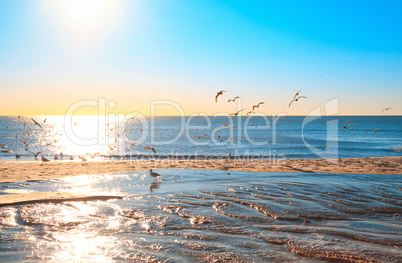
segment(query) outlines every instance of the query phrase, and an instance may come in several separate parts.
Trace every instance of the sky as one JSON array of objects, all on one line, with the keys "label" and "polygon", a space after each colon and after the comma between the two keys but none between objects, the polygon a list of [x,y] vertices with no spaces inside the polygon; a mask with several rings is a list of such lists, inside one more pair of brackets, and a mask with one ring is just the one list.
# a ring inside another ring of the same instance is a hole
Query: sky
[{"label": "sky", "polygon": [[[335,115],[402,115],[402,15],[402,1],[312,1],[158,0],[1,0],[0,6],[0,115],[38,115],[99,114],[102,101],[106,101],[105,112],[169,115],[204,113],[209,115],[234,112],[245,107],[247,111],[258,102],[265,101],[256,111],[265,114],[307,115],[336,98],[339,102]],[[288,106],[294,95],[300,89],[300,94],[307,97]],[[226,91],[215,104],[215,94],[221,90]],[[235,103],[226,101],[238,95],[242,99]],[[383,108],[394,108],[383,113]]]}]

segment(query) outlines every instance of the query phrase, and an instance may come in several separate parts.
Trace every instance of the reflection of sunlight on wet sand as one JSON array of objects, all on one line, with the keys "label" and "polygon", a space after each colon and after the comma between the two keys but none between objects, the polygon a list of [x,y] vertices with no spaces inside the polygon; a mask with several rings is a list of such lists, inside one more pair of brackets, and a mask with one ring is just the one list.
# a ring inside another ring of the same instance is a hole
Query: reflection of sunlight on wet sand
[{"label": "reflection of sunlight on wet sand", "polygon": [[[75,202],[60,206],[45,213],[49,214],[42,219],[49,227],[45,228],[47,239],[38,242],[39,254],[41,250],[48,250],[50,247],[57,251],[48,256],[45,260],[60,262],[81,262],[89,260],[92,262],[106,262],[112,260],[112,258],[121,252],[117,245],[119,243],[117,238],[104,236],[100,233],[106,229],[96,227],[100,222],[96,219],[88,222],[88,218],[92,217],[98,213],[99,208],[91,203]],[[117,217],[107,219],[108,225],[114,230],[118,229],[120,224]]]},{"label": "reflection of sunlight on wet sand", "polygon": [[71,192],[80,194],[93,195],[93,196],[98,195],[127,195],[118,188],[114,189],[109,186],[107,189],[101,189],[93,187],[93,184],[102,181],[104,182],[111,181],[120,177],[128,178],[128,175],[124,174],[112,176],[108,175],[85,175],[70,177],[68,177],[61,179],[64,183],[62,188],[58,189],[59,192]]}]

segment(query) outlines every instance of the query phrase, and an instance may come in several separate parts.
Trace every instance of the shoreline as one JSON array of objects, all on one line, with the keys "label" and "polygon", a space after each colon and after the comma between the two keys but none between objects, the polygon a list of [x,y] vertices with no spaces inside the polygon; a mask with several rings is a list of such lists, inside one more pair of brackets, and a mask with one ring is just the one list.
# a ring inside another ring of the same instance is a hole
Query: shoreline
[{"label": "shoreline", "polygon": [[374,174],[395,175],[402,174],[402,156],[396,157],[365,157],[359,158],[327,159],[297,159],[275,160],[277,161],[258,159],[192,159],[188,160],[172,159],[144,160],[102,161],[90,161],[85,163],[74,161],[52,161],[48,163],[43,163],[40,161],[24,161],[0,162],[0,183],[7,183],[60,178],[82,175],[102,174],[144,170],[151,169],[205,169],[235,171],[270,172],[297,172],[320,173],[342,173],[365,174]]}]

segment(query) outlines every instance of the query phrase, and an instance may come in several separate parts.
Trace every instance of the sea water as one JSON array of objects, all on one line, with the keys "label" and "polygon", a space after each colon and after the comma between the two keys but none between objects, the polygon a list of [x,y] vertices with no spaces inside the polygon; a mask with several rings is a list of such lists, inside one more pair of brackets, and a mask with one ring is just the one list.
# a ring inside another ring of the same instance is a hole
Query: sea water
[{"label": "sea water", "polygon": [[[75,158],[79,155],[98,153],[96,160],[123,158],[151,158],[175,156],[190,156],[194,158],[209,156],[267,156],[280,159],[311,158],[336,158],[400,156],[402,149],[402,116],[334,116],[318,117],[284,116],[275,121],[277,116],[219,116],[215,117],[203,116],[181,117],[128,118],[120,120],[105,116],[75,116],[70,119],[63,116],[29,116],[25,117],[0,117],[0,144],[8,144],[1,149],[7,151],[11,148],[12,152],[0,152],[0,160],[16,160],[16,153],[20,156],[18,160],[34,160],[34,156],[31,152],[42,152],[47,157],[57,154],[60,160],[69,160],[69,156]],[[144,150],[145,146],[155,147],[156,153],[148,149]],[[34,119],[39,125],[35,124]]]}]

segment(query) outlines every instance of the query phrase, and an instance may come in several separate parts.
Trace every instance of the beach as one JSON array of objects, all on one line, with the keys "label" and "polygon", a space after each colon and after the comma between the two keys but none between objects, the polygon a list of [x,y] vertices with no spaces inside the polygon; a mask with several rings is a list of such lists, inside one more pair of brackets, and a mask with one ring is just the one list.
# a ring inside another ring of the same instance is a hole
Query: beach
[{"label": "beach", "polygon": [[205,169],[235,171],[270,172],[297,172],[320,173],[340,173],[363,174],[402,174],[402,157],[347,158],[339,159],[292,159],[275,161],[258,159],[228,159],[224,157],[221,159],[202,159],[192,160],[174,159],[144,160],[102,161],[91,161],[87,162],[75,161],[53,161],[46,163],[39,161],[13,162],[0,162],[0,182],[20,182],[34,180],[42,180],[68,177],[72,176],[115,173],[153,169]]}]

